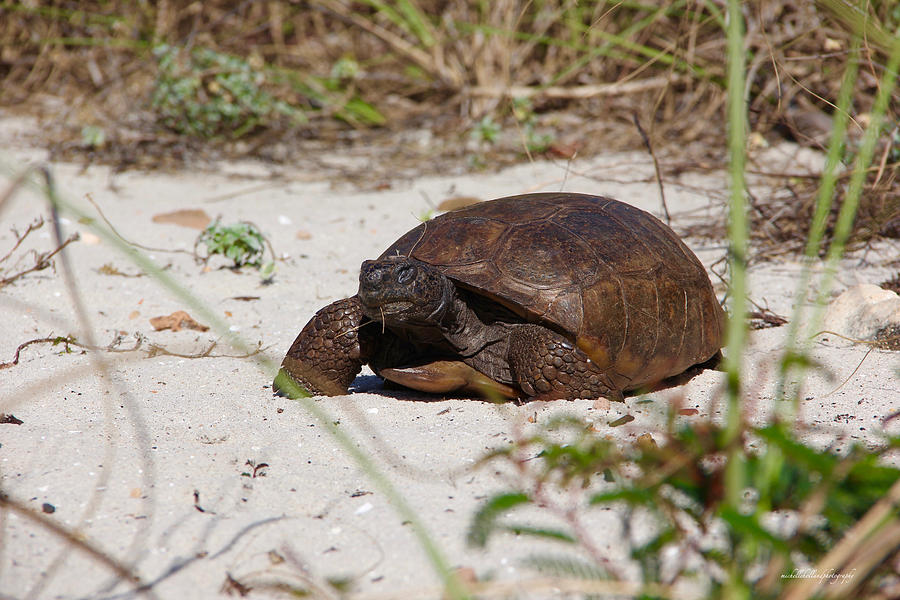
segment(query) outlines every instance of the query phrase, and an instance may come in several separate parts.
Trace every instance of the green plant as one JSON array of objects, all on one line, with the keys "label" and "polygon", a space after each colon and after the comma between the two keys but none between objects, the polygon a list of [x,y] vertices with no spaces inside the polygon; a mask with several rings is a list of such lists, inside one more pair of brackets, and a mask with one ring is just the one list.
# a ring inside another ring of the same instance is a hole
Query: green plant
[{"label": "green plant", "polygon": [[[707,588],[706,598],[729,597],[729,591],[742,590],[738,597],[773,598],[811,581],[790,576],[800,569],[814,569],[840,584],[847,597],[866,597],[893,576],[892,561],[900,556],[900,517],[893,503],[900,501],[900,469],[883,464],[886,456],[900,447],[900,437],[888,440],[876,453],[856,444],[840,455],[815,450],[800,443],[788,424],[778,423],[756,428],[742,423],[735,433],[714,424],[675,428],[673,414],[659,444],[643,435],[635,446],[623,447],[600,436],[576,417],[554,419],[535,434],[488,454],[484,462],[505,462],[514,469],[514,486],[486,500],[471,522],[467,538],[471,546],[483,547],[495,536],[508,533],[554,541],[579,553],[533,555],[525,562],[543,573],[563,577],[620,578],[622,574],[609,562],[583,523],[590,512],[601,510],[618,510],[623,522],[620,540],[639,569],[641,582],[651,588],[694,580]],[[737,455],[745,482],[736,505],[728,497],[728,468]],[[515,513],[526,506],[541,506],[541,521],[515,520]],[[651,531],[648,535],[632,536],[640,529]],[[588,555],[589,564],[578,557]]]},{"label": "green plant", "polygon": [[[697,424],[690,428],[675,428],[672,414],[659,444],[643,435],[636,446],[620,449],[574,419],[555,421],[538,433],[487,455],[486,461],[506,460],[516,471],[514,482],[507,490],[488,499],[472,521],[468,541],[479,547],[499,532],[512,532],[577,546],[580,555],[592,558],[589,564],[576,556],[531,558],[529,565],[558,576],[621,579],[623,574],[597,548],[579,517],[596,507],[618,507],[624,515],[624,540],[633,563],[639,565],[644,598],[668,596],[665,586],[703,575],[704,596],[712,598],[820,598],[822,584],[840,582],[840,597],[870,597],[891,586],[881,597],[894,597],[898,584],[894,565],[900,554],[900,470],[887,464],[888,455],[900,448],[900,438],[887,438],[876,452],[856,444],[841,454],[805,446],[793,422],[799,405],[799,386],[786,390],[788,372],[801,381],[812,362],[807,351],[856,213],[877,140],[888,132],[881,127],[900,66],[900,39],[885,37],[876,22],[870,31],[888,55],[868,125],[859,146],[841,202],[808,336],[795,335],[798,326],[793,324],[775,392],[776,418],[768,425],[752,427],[742,417],[743,380],[742,363],[746,341],[746,275],[748,231],[744,173],[747,115],[742,15],[738,0],[729,0],[727,19],[717,13],[717,21],[727,28],[728,139],[730,184],[729,236],[730,306],[726,359],[725,424]],[[868,22],[844,5],[828,2],[854,32],[807,250],[808,266],[816,256],[833,196],[863,37],[869,34]],[[527,505],[540,506],[544,517],[554,517],[552,523],[510,522],[510,514]],[[653,524],[650,537],[635,541],[630,535],[635,523],[650,516]],[[805,293],[811,277],[808,267],[801,278],[800,293]],[[676,549],[674,560],[664,559],[666,549]],[[701,561],[691,566],[681,559],[688,557]],[[800,305],[791,323],[800,323]]]},{"label": "green plant", "polygon": [[198,238],[195,247],[201,243],[205,244],[207,253],[204,262],[213,255],[220,254],[231,260],[234,268],[239,268],[247,265],[262,269],[270,274],[274,268],[272,261],[263,265],[266,239],[254,224],[241,222],[225,226],[215,221],[204,230]]},{"label": "green plant", "polygon": [[495,121],[492,116],[488,115],[480,120],[470,131],[470,138],[479,143],[489,145],[494,143],[502,130],[501,125]]},{"label": "green plant", "polygon": [[104,129],[100,127],[92,125],[85,125],[81,131],[82,143],[87,147],[94,149],[103,147],[106,142],[106,134]]},{"label": "green plant", "polygon": [[543,153],[548,149],[553,141],[553,136],[545,133],[538,133],[536,130],[536,118],[531,101],[527,98],[514,98],[512,102],[512,113],[522,131],[524,140],[524,145],[528,153]]},{"label": "green plant", "polygon": [[262,64],[254,64],[242,58],[202,47],[188,49],[164,44],[155,47],[153,52],[157,59],[158,74],[151,101],[161,123],[176,132],[207,138],[222,136],[238,139],[258,127],[272,125],[281,117],[288,117],[293,124],[305,121],[305,113],[266,91],[264,87],[272,82]]}]

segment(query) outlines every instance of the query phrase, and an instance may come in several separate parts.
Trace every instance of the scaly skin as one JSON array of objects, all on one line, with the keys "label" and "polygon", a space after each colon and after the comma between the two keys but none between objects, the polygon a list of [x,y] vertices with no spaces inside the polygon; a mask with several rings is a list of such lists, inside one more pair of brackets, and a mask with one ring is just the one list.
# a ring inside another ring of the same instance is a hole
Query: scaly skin
[{"label": "scaly skin", "polygon": [[[282,369],[297,383],[312,394],[333,396],[346,394],[350,385],[367,360],[361,346],[359,330],[365,319],[358,297],[354,296],[333,303],[318,311],[296,338],[283,360]],[[274,385],[276,393],[283,391]]]},{"label": "scaly skin", "polygon": [[537,325],[529,324],[514,327],[509,343],[509,364],[519,387],[532,400],[544,400],[606,397],[613,400],[623,400],[622,392],[614,387],[605,369],[595,363],[582,351],[569,342],[565,337],[547,328]]}]

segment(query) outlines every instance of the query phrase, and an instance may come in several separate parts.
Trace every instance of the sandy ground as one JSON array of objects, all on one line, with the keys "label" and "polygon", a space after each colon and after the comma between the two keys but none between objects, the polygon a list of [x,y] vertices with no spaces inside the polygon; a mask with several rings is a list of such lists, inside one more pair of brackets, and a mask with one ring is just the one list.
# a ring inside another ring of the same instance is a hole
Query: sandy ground
[{"label": "sandy ground", "polygon": [[[333,578],[349,579],[357,592],[370,597],[436,597],[436,577],[411,528],[385,495],[299,402],[271,396],[271,376],[221,343],[204,359],[147,353],[150,342],[182,355],[201,352],[220,336],[211,331],[154,331],[148,319],[189,308],[150,278],[105,274],[99,270],[106,264],[129,276],[141,269],[67,214],[66,231],[87,234],[70,246],[70,255],[97,345],[140,334],[148,340],[135,352],[69,352],[43,343],[23,349],[19,364],[0,372],[0,411],[21,419],[22,425],[0,424],[0,483],[3,491],[36,511],[56,509],[46,517],[133,568],[159,598],[214,598],[222,595],[228,577],[256,585],[263,578],[307,586]],[[115,173],[105,167],[51,164],[63,195],[96,218],[89,194],[125,239],[154,248],[191,250],[197,230],[152,222],[153,215],[182,208],[202,209],[226,222],[249,219],[265,231],[281,260],[272,285],[262,285],[256,271],[202,270],[187,253],[147,252],[244,339],[278,362],[308,317],[329,302],[355,293],[359,262],[375,256],[445,197],[466,195],[484,199],[539,190],[581,191],[612,196],[659,213],[659,197],[646,156],[625,154],[566,163],[528,163],[497,174],[434,177],[395,182],[386,190],[363,193],[345,182],[323,180],[314,174],[251,162],[222,164],[215,172]],[[467,547],[464,536],[474,512],[486,496],[509,488],[505,475],[494,468],[471,468],[486,450],[507,444],[518,431],[527,432],[559,413],[573,414],[623,443],[662,427],[668,404],[677,398],[698,414],[679,418],[688,423],[722,416],[716,402],[722,374],[707,370],[686,385],[599,409],[590,401],[495,405],[483,401],[387,390],[366,370],[349,396],[316,401],[397,486],[417,513],[452,566],[471,567],[479,577],[515,581],[532,574],[520,560],[540,548],[529,540],[499,536],[483,551]],[[898,408],[897,354],[853,345],[831,337],[816,339],[813,354],[826,368],[807,380],[801,418],[821,428],[809,438],[814,444],[878,443],[885,417]],[[107,567],[19,515],[0,514],[0,597],[117,598],[134,596],[132,585],[117,580]],[[10,361],[18,345],[31,339],[70,334],[86,341],[59,268],[33,273],[0,291],[0,361]],[[774,367],[787,330],[783,327],[752,332],[746,412],[758,421],[770,414]],[[667,199],[676,227],[723,211],[724,174],[667,181]],[[814,288],[795,295],[799,264],[786,260],[753,267],[750,297],[783,315],[814,297]],[[884,262],[898,251],[896,244],[844,261],[834,291],[862,282],[878,283],[893,275]],[[3,208],[0,255],[16,241],[11,232],[50,212],[40,196],[25,190]],[[18,135],[29,124],[0,118],[3,166],[18,170],[44,158]],[[613,560],[624,558],[620,521],[614,511],[595,511],[586,523],[598,547]],[[818,159],[787,146],[768,151],[771,159],[805,169]],[[709,266],[725,255],[722,243],[686,240]],[[46,225],[23,245],[47,251],[54,246]],[[608,424],[626,413],[636,420],[614,429]],[[106,363],[107,374],[98,371],[97,357]],[[900,434],[896,418],[886,426]],[[544,597],[525,589],[520,597]]]}]

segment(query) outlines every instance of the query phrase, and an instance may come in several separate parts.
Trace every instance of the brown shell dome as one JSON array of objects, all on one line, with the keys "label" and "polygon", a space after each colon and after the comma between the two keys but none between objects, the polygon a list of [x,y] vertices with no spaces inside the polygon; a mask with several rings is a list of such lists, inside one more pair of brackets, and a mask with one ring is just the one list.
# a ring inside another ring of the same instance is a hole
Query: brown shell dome
[{"label": "brown shell dome", "polygon": [[407,232],[381,255],[407,255],[435,266],[461,286],[498,301],[530,322],[544,323],[569,337],[625,391],[678,373],[713,356],[721,346],[724,316],[703,265],[671,229],[647,212],[606,197],[567,193],[540,193],[498,199],[446,213]]}]

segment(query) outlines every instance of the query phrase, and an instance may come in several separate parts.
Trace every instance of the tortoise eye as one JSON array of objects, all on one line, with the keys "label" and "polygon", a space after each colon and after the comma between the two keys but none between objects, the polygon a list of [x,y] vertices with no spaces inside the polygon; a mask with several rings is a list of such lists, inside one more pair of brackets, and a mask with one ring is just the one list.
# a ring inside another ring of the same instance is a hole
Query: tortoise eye
[{"label": "tortoise eye", "polygon": [[415,278],[416,272],[416,268],[411,265],[405,265],[399,268],[399,272],[397,278],[397,283],[404,284]]}]

